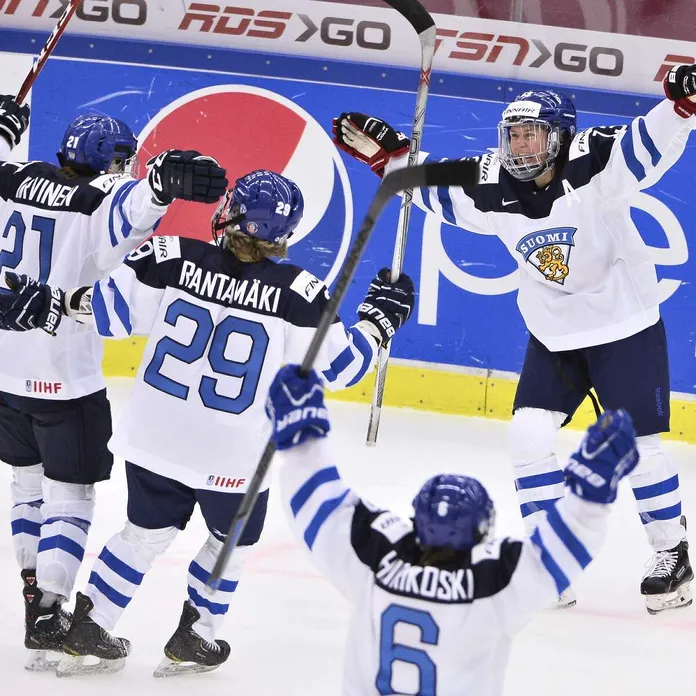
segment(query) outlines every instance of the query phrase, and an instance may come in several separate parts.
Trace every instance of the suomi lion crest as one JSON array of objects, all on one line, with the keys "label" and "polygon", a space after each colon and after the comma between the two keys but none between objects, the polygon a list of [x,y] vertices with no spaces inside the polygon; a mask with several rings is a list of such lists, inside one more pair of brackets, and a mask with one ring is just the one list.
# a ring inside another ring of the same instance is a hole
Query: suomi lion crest
[{"label": "suomi lion crest", "polygon": [[527,234],[516,244],[516,250],[522,254],[526,262],[530,263],[543,275],[546,280],[563,284],[570,271],[569,263],[571,251],[574,245],[574,238],[577,228],[553,228]]}]

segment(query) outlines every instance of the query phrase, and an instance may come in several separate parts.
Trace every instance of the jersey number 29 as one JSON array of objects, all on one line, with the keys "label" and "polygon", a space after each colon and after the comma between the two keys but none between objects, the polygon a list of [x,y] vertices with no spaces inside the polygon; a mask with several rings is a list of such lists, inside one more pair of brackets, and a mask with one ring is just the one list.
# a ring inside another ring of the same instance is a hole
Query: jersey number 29
[{"label": "jersey number 29", "polygon": [[416,692],[421,696],[435,696],[437,679],[436,665],[425,650],[414,648],[395,642],[395,634],[398,624],[405,624],[419,628],[421,643],[434,646],[438,644],[440,629],[429,612],[392,604],[382,613],[380,639],[380,664],[376,682],[378,693],[385,695],[398,692],[392,685],[394,663],[398,662],[407,663],[416,667],[419,675],[419,686]]},{"label": "jersey number 29", "polygon": [[[144,373],[144,381],[156,389],[184,400],[188,399],[189,387],[161,373],[161,369],[167,355],[189,365],[206,356],[211,368],[216,374],[242,379],[237,397],[226,396],[217,392],[218,379],[208,376],[201,376],[198,389],[202,403],[208,408],[239,415],[254,403],[259,380],[269,340],[263,324],[228,314],[216,327],[208,309],[177,298],[168,308],[164,321],[175,327],[180,318],[192,320],[196,326],[190,345],[182,344],[167,336],[160,339],[155,349],[153,356]],[[243,361],[233,361],[225,356],[229,339],[234,333],[250,338],[250,346],[247,359]]]}]

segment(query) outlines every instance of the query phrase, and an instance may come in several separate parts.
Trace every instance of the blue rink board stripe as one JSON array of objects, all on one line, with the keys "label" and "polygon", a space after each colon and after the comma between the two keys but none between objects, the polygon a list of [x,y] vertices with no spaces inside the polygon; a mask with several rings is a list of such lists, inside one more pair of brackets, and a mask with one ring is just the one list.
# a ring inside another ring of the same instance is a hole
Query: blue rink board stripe
[{"label": "blue rink board stripe", "polygon": [[[62,57],[112,61],[117,63],[180,68],[312,81],[415,92],[417,69],[410,68],[258,52],[252,52],[184,44],[177,44],[87,36],[64,35],[54,51],[54,55]],[[440,72],[432,80],[430,94],[499,102],[506,101],[519,92],[549,83],[523,81]],[[631,117],[643,114],[660,101],[659,97],[563,85],[557,85],[561,89],[574,95],[578,110]],[[45,40],[45,34],[24,30],[0,29],[0,45],[3,51],[34,55]]]}]

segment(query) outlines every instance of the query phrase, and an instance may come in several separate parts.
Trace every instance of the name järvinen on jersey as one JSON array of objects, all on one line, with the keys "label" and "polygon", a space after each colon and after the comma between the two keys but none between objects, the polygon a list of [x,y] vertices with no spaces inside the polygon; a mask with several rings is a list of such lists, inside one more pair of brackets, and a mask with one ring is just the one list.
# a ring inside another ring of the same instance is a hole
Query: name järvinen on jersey
[{"label": "name j\u00e4rvinen on jersey", "polygon": [[68,208],[75,193],[79,190],[79,186],[74,185],[72,186],[62,184],[57,182],[53,182],[46,178],[40,177],[28,177],[18,188],[14,198],[19,201],[24,200],[29,202],[54,207],[59,207]]},{"label": "name j\u00e4rvinen on jersey", "polygon": [[379,569],[375,575],[376,583],[385,589],[408,595],[445,602],[459,603],[472,601],[474,593],[474,580],[473,571],[469,568],[465,569],[449,570],[441,569],[434,566],[424,566],[413,565],[399,558],[396,550],[392,550],[379,561]]},{"label": "name j\u00e4rvinen on jersey", "polygon": [[235,304],[241,307],[249,307],[255,310],[277,313],[281,292],[281,288],[264,284],[258,279],[251,280],[246,279],[242,280],[233,278],[223,273],[214,273],[201,268],[191,261],[185,260],[182,265],[179,284],[183,287],[201,297],[215,300],[228,304]]}]

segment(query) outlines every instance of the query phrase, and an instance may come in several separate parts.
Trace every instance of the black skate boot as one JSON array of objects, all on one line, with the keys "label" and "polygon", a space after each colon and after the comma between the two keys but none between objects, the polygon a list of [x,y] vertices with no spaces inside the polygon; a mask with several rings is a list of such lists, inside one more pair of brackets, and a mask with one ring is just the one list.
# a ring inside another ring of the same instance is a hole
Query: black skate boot
[{"label": "black skate boot", "polygon": [[36,581],[36,571],[32,569],[23,569],[21,573],[24,585],[23,590],[25,605],[25,647],[31,651],[30,656],[25,666],[28,671],[52,671],[58,664],[57,660],[52,661],[47,658],[46,653],[52,652],[60,653],[62,644],[70,625],[71,615],[61,609],[61,605],[57,601],[47,607],[41,607],[40,603],[44,594],[38,587]]},{"label": "black skate boot", "polygon": [[[694,577],[688,554],[688,543],[686,539],[673,548],[665,551],[657,552],[652,559],[651,564],[641,583],[641,594],[646,595],[646,608],[649,614],[653,615],[665,610],[686,607],[692,604],[692,598],[690,584]],[[682,516],[681,523],[686,530],[686,519]]]},{"label": "black skate boot", "polygon": [[192,625],[200,619],[200,614],[187,600],[184,604],[179,626],[164,648],[165,658],[153,673],[155,677],[177,676],[181,674],[206,672],[214,670],[227,660],[231,651],[229,644],[223,640],[218,640],[211,642],[206,641],[193,630]]},{"label": "black skate boot", "polygon": [[[114,637],[91,619],[88,615],[94,606],[89,597],[77,592],[72,623],[63,643],[62,648],[64,654],[57,667],[56,674],[60,677],[93,674],[113,673],[122,670],[125,665],[125,659],[130,651],[130,642],[126,639]],[[86,665],[87,658],[98,658],[96,663],[92,660]]]}]

